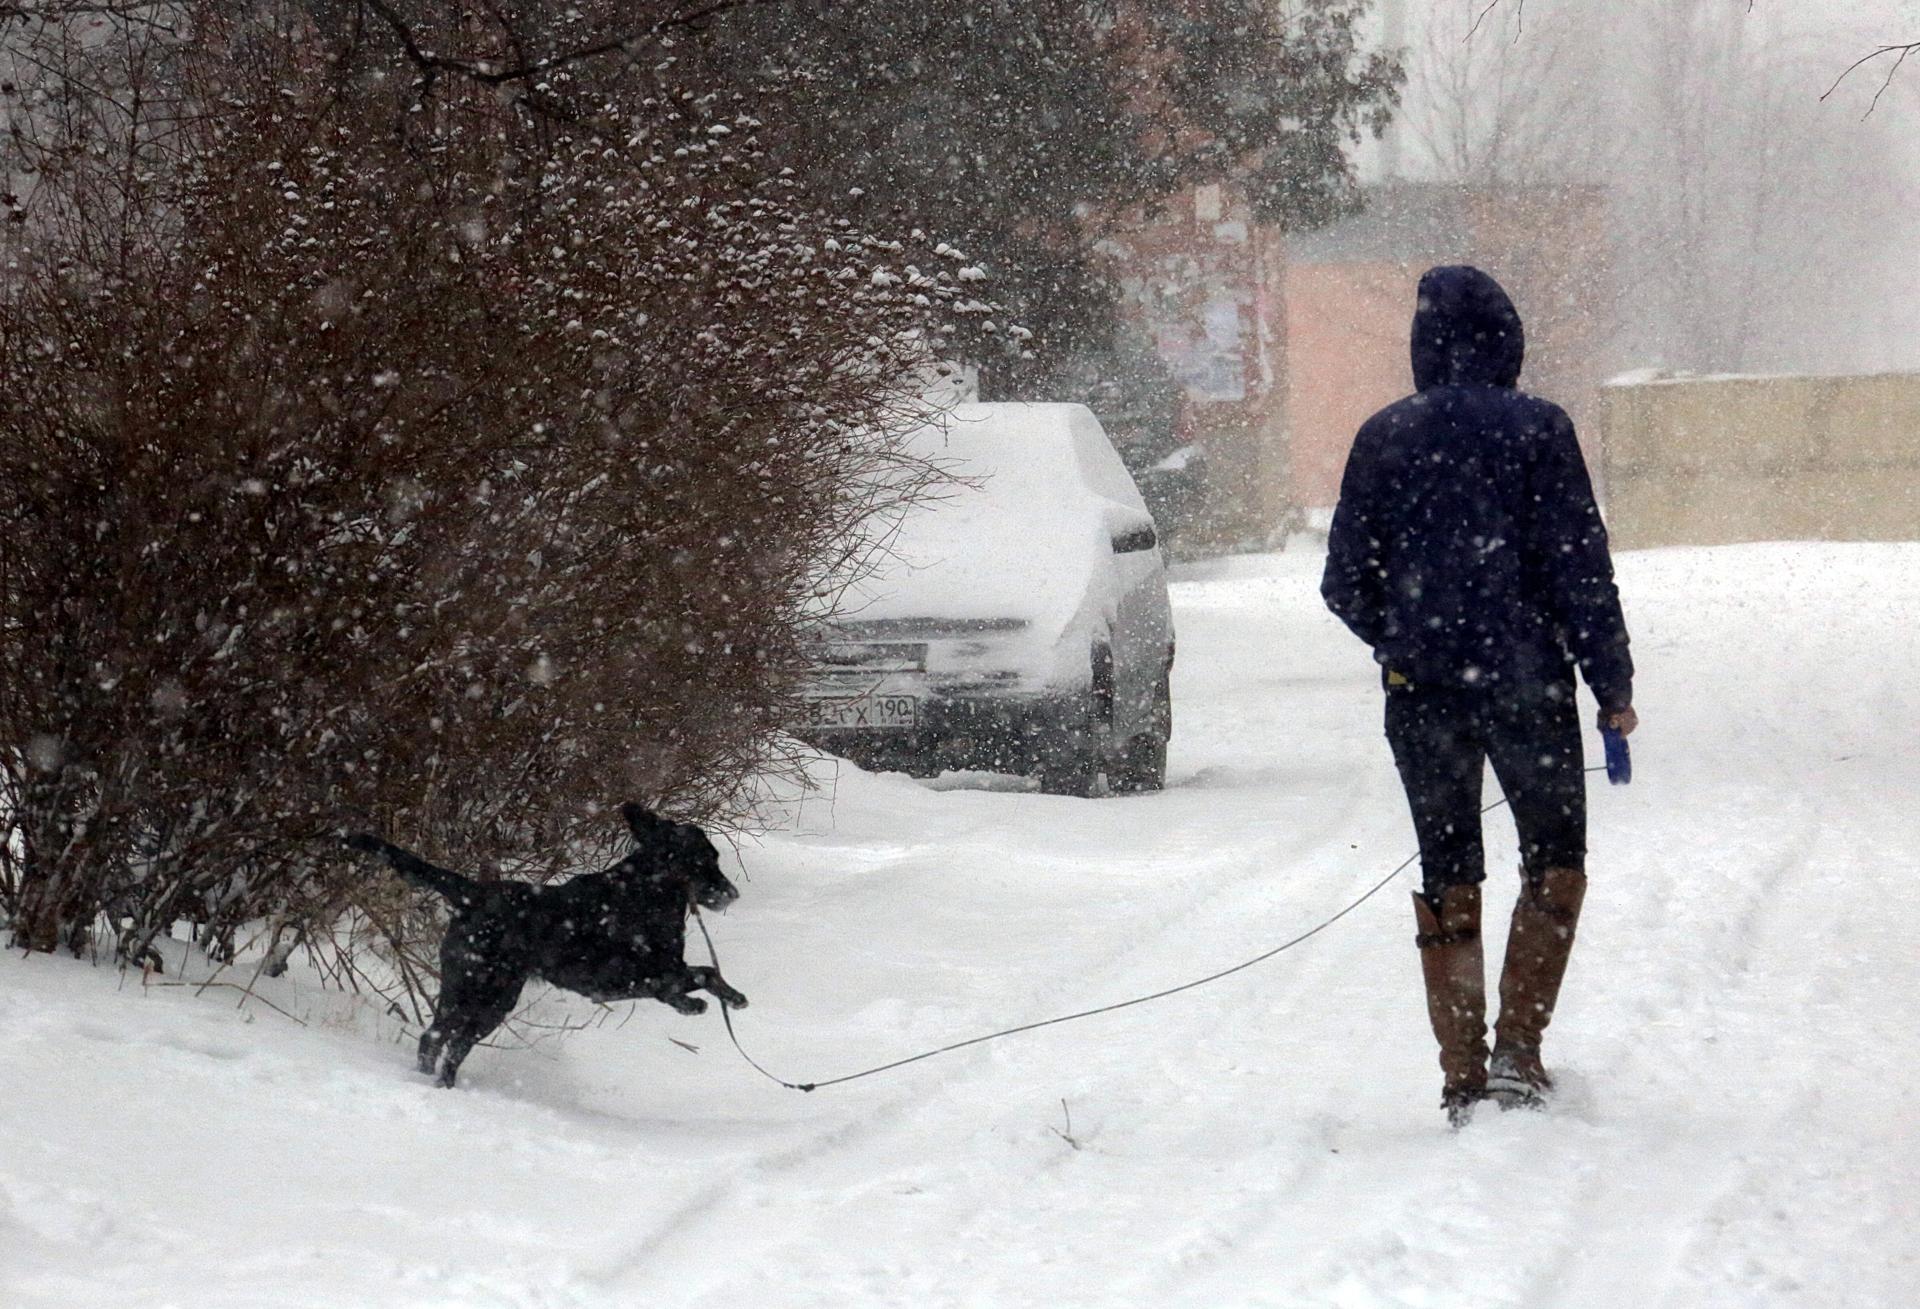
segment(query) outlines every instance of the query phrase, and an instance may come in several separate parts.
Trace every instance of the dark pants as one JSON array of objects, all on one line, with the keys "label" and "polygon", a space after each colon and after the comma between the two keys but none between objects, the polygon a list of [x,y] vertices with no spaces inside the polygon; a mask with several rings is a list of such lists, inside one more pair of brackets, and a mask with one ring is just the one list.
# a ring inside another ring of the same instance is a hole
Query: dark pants
[{"label": "dark pants", "polygon": [[1418,839],[1426,894],[1434,899],[1451,886],[1481,883],[1485,877],[1481,816],[1482,775],[1488,760],[1511,807],[1520,839],[1523,870],[1534,880],[1550,868],[1583,869],[1585,854],[1585,797],[1582,744],[1573,683],[1569,680],[1492,689],[1390,685],[1387,689],[1385,729],[1408,799]]}]

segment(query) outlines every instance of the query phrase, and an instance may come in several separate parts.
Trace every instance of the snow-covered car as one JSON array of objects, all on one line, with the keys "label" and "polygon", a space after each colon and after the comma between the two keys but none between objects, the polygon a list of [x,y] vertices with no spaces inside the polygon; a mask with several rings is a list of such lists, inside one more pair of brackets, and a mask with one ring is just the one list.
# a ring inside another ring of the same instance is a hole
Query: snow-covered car
[{"label": "snow-covered car", "polygon": [[822,627],[804,694],[809,713],[796,733],[818,747],[869,767],[929,775],[945,769],[978,769],[1037,776],[1044,791],[1094,795],[1103,775],[1114,792],[1160,789],[1172,723],[1169,677],[1175,645],[1164,567],[1153,518],[1094,413],[1075,404],[963,404],[911,437],[915,451],[941,464],[960,479],[937,499],[908,509],[891,535],[884,564],[843,596],[837,619]]}]

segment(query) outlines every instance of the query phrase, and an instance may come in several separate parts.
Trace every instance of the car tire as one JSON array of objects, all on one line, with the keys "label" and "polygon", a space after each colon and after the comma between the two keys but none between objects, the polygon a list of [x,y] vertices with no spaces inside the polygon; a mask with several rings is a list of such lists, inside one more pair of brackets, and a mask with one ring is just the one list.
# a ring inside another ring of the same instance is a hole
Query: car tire
[{"label": "car tire", "polygon": [[1090,652],[1090,684],[1078,727],[1044,753],[1035,771],[1042,793],[1088,798],[1101,794],[1112,758],[1112,729],[1114,709],[1114,670],[1112,650],[1106,640],[1096,641]]},{"label": "car tire", "polygon": [[1114,783],[1114,791],[1121,793],[1157,792],[1165,788],[1167,749],[1172,730],[1172,712],[1169,675],[1164,672],[1155,693],[1152,731],[1129,738]]}]

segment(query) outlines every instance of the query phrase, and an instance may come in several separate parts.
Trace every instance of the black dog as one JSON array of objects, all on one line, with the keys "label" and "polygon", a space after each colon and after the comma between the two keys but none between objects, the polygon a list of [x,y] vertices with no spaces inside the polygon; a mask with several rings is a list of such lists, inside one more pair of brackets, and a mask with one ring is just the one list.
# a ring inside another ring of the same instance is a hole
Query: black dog
[{"label": "black dog", "polygon": [[345,838],[354,850],[381,855],[408,882],[441,895],[453,911],[441,948],[441,988],[433,1022],[419,1041],[419,1070],[439,1073],[438,1084],[450,1088],[471,1048],[506,1019],[530,976],[602,1002],[653,997],[688,1015],[703,1012],[707,1003],[689,993],[703,989],[731,1008],[746,1006],[746,997],[726,983],[714,968],[687,965],[683,958],[688,905],[720,910],[737,898],[738,891],[720,871],[715,845],[698,826],[664,820],[634,803],[621,809],[638,847],[613,867],[546,888],[515,881],[481,882],[436,866],[364,832]]}]

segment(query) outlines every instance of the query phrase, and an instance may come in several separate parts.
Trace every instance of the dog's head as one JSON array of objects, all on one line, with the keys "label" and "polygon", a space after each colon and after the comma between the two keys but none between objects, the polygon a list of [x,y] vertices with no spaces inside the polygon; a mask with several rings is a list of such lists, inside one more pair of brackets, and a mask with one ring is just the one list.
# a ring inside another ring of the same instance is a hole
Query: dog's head
[{"label": "dog's head", "polygon": [[700,826],[665,819],[636,803],[623,804],[621,813],[640,848],[637,852],[648,867],[666,871],[684,884],[689,901],[703,908],[721,911],[738,898],[739,891],[720,870],[717,848]]}]

